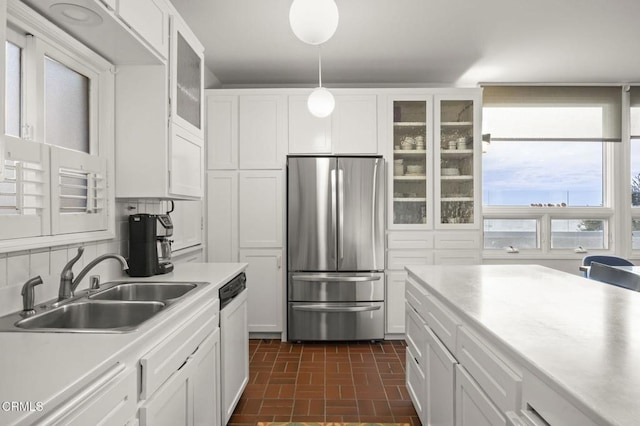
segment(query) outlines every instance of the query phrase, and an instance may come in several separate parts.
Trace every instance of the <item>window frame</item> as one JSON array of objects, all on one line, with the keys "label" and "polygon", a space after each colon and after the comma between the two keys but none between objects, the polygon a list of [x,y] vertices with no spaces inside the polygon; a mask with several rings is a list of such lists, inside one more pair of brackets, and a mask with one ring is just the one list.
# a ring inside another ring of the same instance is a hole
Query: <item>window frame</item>
[{"label": "window frame", "polygon": [[[617,224],[622,214],[615,211],[622,194],[615,184],[618,174],[616,164],[620,164],[623,154],[622,149],[627,139],[623,125],[621,138],[623,142],[615,142],[603,141],[603,206],[585,207],[542,207],[520,206],[488,206],[482,203],[482,220],[487,219],[536,219],[538,223],[538,236],[540,248],[536,249],[520,249],[516,252],[508,252],[503,249],[490,249],[484,248],[484,225],[483,229],[483,238],[482,251],[484,259],[580,259],[587,254],[615,254],[619,249],[616,243],[620,234]],[[605,221],[605,249],[586,249],[582,251],[577,247],[573,249],[563,249],[551,248],[551,219],[596,219]],[[621,86],[622,96],[622,121],[624,122],[626,112],[624,91]],[[637,216],[640,220],[640,208]]]},{"label": "window frame", "polygon": [[[15,237],[0,240],[0,253],[111,239],[115,237],[115,214],[114,167],[115,150],[114,145],[114,66],[77,40],[19,1],[8,0],[6,11],[6,19],[2,19],[5,31],[0,32],[0,38],[3,42],[21,40],[21,32],[25,33],[23,46],[21,137],[15,138],[5,135],[4,108],[4,82],[0,93],[2,97],[2,113],[0,119],[0,158],[1,162],[8,145],[27,141],[41,144],[49,161],[46,166],[49,179],[49,196],[47,226],[50,235]],[[86,155],[85,161],[101,164],[105,178],[106,195],[103,220],[87,221],[91,223],[99,222],[100,226],[89,226],[85,223],[69,233],[55,229],[56,213],[51,207],[56,192],[53,188],[54,166],[51,161],[52,152],[66,148],[46,144],[44,140],[44,81],[45,55],[84,75],[90,79],[89,92],[89,154],[73,151]],[[4,64],[0,76],[5,81]]]}]

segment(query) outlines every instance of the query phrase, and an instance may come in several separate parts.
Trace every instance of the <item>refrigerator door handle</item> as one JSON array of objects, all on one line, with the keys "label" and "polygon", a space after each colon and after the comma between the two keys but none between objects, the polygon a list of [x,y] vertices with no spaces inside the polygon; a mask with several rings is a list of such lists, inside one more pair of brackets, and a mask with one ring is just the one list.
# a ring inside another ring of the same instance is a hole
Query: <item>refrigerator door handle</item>
[{"label": "refrigerator door handle", "polygon": [[293,310],[301,311],[314,312],[329,312],[336,313],[343,312],[347,313],[352,312],[362,312],[380,310],[381,306],[380,305],[358,306],[329,306],[321,304],[315,305],[300,305],[292,306]]},{"label": "refrigerator door handle", "polygon": [[373,219],[371,222],[371,234],[373,243],[371,248],[372,250],[372,254],[373,264],[376,269],[382,269],[381,265],[377,265],[376,252],[376,248],[377,244],[376,235],[377,211],[378,213],[377,206],[377,187],[376,182],[378,182],[378,168],[380,160],[376,160],[374,166],[373,175],[372,198],[371,210]]},{"label": "refrigerator door handle", "polygon": [[338,169],[338,195],[340,204],[339,209],[338,236],[338,266],[340,267],[342,261],[344,257],[344,241],[343,237],[344,215],[344,169]]},{"label": "refrigerator door handle", "polygon": [[295,281],[318,282],[363,282],[378,281],[382,278],[379,275],[375,276],[353,276],[349,277],[331,276],[304,275],[303,275],[295,275],[291,277]]},{"label": "refrigerator door handle", "polygon": [[332,169],[330,172],[331,186],[331,219],[332,235],[334,236],[336,235],[336,231],[337,223],[336,225],[337,217],[337,183],[336,170]]}]

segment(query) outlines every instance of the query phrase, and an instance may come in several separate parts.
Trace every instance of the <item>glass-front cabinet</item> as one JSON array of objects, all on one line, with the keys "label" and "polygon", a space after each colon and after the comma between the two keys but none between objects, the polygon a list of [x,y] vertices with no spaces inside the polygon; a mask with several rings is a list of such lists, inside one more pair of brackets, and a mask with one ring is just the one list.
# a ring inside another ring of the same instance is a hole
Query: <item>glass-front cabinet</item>
[{"label": "glass-front cabinet", "polygon": [[453,227],[458,228],[463,227],[476,228],[479,220],[478,204],[480,191],[478,179],[480,163],[480,159],[478,155],[481,144],[480,125],[480,101],[479,96],[437,96],[434,101],[435,109],[434,113],[435,147],[436,158],[434,172],[439,182],[435,186],[435,197],[438,202],[435,206],[436,228],[443,228]]},{"label": "glass-front cabinet", "polygon": [[391,227],[398,229],[420,225],[424,226],[431,222],[431,181],[430,181],[432,158],[430,149],[433,131],[431,122],[432,105],[427,96],[419,97],[406,96],[408,97],[391,99],[390,104],[392,116],[393,160],[393,166],[390,166],[392,196],[390,205],[392,213],[390,220]]}]

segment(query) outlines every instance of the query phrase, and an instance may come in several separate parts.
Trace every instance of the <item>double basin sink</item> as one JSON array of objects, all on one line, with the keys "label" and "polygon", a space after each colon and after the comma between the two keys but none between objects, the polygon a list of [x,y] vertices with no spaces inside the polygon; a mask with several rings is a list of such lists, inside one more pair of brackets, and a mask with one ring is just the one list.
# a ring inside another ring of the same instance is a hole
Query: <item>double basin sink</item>
[{"label": "double basin sink", "polygon": [[144,322],[177,303],[188,294],[208,283],[201,282],[126,282],[105,283],[99,290],[92,290],[83,295],[47,306],[41,306],[37,313],[31,316],[23,317],[20,312],[0,318],[0,331],[74,332],[105,332],[109,333],[133,331]]}]

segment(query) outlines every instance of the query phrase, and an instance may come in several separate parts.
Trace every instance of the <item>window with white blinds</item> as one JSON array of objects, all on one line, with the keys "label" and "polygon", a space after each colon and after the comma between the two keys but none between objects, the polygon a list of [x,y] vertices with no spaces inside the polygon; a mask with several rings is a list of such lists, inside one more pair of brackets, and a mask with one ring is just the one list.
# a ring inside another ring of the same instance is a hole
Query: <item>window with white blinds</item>
[{"label": "window with white blinds", "polygon": [[[8,10],[5,45],[4,80],[5,91],[3,128],[0,132],[0,252],[32,247],[62,244],[86,237],[70,236],[75,233],[94,233],[96,239],[112,237],[114,222],[109,212],[113,210],[114,198],[109,185],[113,166],[108,167],[107,156],[113,149],[111,114],[114,106],[112,65],[52,25],[43,22],[41,18],[21,3],[13,3]],[[19,18],[13,19],[13,9],[18,10]],[[37,31],[32,31],[31,26],[37,26]]]}]

